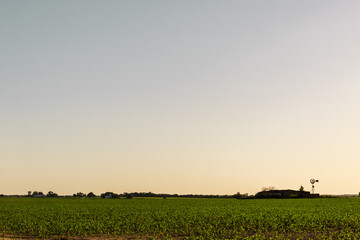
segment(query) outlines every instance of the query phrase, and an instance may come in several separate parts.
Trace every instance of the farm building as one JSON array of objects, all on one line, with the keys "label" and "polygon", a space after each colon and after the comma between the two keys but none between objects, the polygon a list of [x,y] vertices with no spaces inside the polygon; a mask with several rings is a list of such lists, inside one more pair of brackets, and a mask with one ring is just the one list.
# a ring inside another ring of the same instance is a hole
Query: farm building
[{"label": "farm building", "polygon": [[287,189],[289,190],[274,190],[264,191],[258,192],[255,196],[255,197],[260,198],[314,198],[319,197],[319,194],[310,194],[310,192],[306,191],[301,191],[293,190]]}]

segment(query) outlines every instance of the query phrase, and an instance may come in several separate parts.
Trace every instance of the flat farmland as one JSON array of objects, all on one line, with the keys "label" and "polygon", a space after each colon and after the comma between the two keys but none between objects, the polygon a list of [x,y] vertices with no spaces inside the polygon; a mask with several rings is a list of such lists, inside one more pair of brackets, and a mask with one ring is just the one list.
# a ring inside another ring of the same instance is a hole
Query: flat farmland
[{"label": "flat farmland", "polygon": [[190,199],[172,198],[164,199],[156,198],[104,199],[96,198],[92,199],[52,198],[0,198],[0,235],[4,238],[71,239],[224,239],[360,239],[360,198],[280,199],[250,199],[246,200],[226,199]]}]

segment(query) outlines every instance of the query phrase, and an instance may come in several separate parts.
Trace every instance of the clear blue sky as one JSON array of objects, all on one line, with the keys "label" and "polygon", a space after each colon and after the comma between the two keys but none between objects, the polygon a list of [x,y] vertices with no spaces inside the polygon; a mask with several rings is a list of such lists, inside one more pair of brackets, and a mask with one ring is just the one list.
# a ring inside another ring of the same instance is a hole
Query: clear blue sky
[{"label": "clear blue sky", "polygon": [[99,193],[107,191],[122,192],[142,191],[146,192],[232,194],[238,192],[254,194],[267,186],[298,189],[302,183],[307,191],[311,189],[309,178],[321,179],[315,190],[321,193],[359,193],[360,144],[360,1],[354,1],[158,1],[26,1],[0,0],[0,165],[0,194],[25,193],[29,190],[52,191],[62,194],[71,194],[78,191]]}]

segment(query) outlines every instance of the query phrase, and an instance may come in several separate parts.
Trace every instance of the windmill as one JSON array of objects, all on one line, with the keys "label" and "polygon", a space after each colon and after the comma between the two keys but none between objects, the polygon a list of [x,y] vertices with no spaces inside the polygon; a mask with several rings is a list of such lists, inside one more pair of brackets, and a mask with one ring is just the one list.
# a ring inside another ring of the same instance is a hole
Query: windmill
[{"label": "windmill", "polygon": [[315,192],[315,188],[314,185],[316,182],[320,182],[318,181],[320,180],[310,179],[310,183],[312,184],[312,194],[316,193]]}]

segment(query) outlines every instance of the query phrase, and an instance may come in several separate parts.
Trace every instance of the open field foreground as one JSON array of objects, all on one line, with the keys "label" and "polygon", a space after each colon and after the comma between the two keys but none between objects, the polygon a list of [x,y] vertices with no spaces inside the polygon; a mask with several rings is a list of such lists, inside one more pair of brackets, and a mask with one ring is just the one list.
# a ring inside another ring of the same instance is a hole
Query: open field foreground
[{"label": "open field foreground", "polygon": [[74,199],[46,198],[42,199],[28,198],[1,198],[0,203],[0,238],[11,239],[25,238],[30,239],[40,238],[49,239],[360,239],[360,198],[314,199],[257,199],[247,200],[225,199],[182,199],[170,198],[166,199],[146,198],[122,199]]}]

